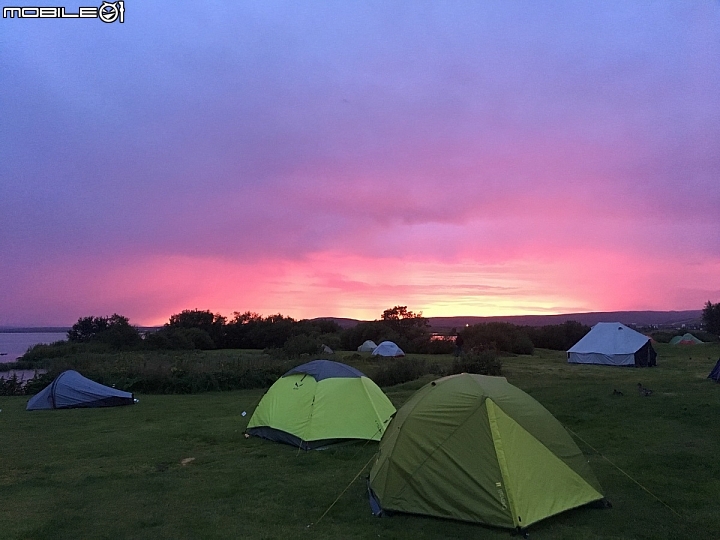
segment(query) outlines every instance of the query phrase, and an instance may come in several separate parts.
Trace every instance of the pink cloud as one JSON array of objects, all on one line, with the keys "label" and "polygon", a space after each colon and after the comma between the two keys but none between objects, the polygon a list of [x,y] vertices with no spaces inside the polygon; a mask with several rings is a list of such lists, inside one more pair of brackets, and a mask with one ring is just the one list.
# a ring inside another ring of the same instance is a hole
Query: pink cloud
[{"label": "pink cloud", "polygon": [[39,276],[29,273],[5,309],[26,313],[29,320],[13,323],[70,324],[81,316],[120,313],[129,317],[134,324],[152,325],[166,323],[170,315],[185,309],[208,309],[230,317],[233,311],[254,311],[267,315],[278,312],[298,318],[334,316],[374,319],[390,306],[405,305],[430,317],[464,314],[487,315],[633,309],[699,309],[706,300],[720,294],[716,276],[720,274],[720,261],[703,262],[689,266],[669,260],[589,248],[557,252],[547,258],[507,256],[504,260],[460,259],[449,263],[420,258],[367,257],[336,252],[318,252],[300,260],[269,259],[247,265],[230,259],[166,256],[108,262],[87,260],[56,265],[56,272]]}]

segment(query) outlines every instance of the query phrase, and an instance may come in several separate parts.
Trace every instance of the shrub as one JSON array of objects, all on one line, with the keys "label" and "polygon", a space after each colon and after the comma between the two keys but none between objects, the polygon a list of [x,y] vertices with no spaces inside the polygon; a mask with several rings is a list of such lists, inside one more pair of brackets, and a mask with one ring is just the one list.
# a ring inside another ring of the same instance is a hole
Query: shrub
[{"label": "shrub", "polygon": [[34,394],[45,388],[52,381],[54,377],[44,374],[38,374],[37,371],[32,378],[25,380],[21,379],[15,374],[7,378],[0,378],[0,396],[19,396],[23,395]]},{"label": "shrub", "polygon": [[141,340],[139,333],[136,328],[130,325],[128,318],[114,313],[111,317],[96,317],[92,316],[79,318],[68,332],[68,341],[76,343],[101,342],[107,345],[112,349],[117,350],[135,346],[139,344]]},{"label": "shrub", "polygon": [[416,359],[408,357],[390,360],[385,364],[381,365],[370,377],[378,386],[384,387],[391,386],[414,380],[431,373],[438,374],[439,369],[436,363],[430,365],[423,359]]},{"label": "shrub", "polygon": [[455,350],[455,339],[434,339],[428,342],[427,347],[426,354],[452,354]]},{"label": "shrub", "polygon": [[216,349],[215,344],[211,337],[205,330],[198,328],[188,328],[172,327],[166,326],[153,333],[148,334],[144,341],[144,348],[151,350],[189,350],[198,349],[203,350]]},{"label": "shrub", "polygon": [[508,323],[481,323],[465,328],[461,333],[464,339],[464,346],[470,350],[474,349],[483,350],[489,349],[519,354],[533,354],[534,348],[531,340],[524,328]]},{"label": "shrub", "polygon": [[540,327],[523,327],[525,331],[529,336],[534,347],[565,351],[569,349],[590,331],[590,327],[575,321],[566,321],[565,323],[554,325],[548,325]]},{"label": "shrub", "polygon": [[659,343],[669,343],[671,339],[677,335],[683,335],[679,333],[674,331],[656,331],[651,334],[652,339]]},{"label": "shrub", "polygon": [[11,396],[24,395],[25,391],[23,381],[16,375],[18,374],[14,374],[7,378],[0,378],[0,396]]},{"label": "shrub", "polygon": [[497,354],[491,350],[487,350],[481,351],[474,350],[464,353],[454,359],[451,369],[451,374],[468,373],[496,376],[502,375],[502,364]]},{"label": "shrub", "polygon": [[289,357],[298,357],[303,354],[306,354],[310,355],[318,353],[321,347],[321,344],[318,338],[303,334],[289,337],[284,343],[283,348],[284,353]]},{"label": "shrub", "polygon": [[48,372],[42,374],[36,373],[35,376],[27,381],[24,387],[25,393],[29,395],[33,395],[39,392],[52,383],[57,374]]},{"label": "shrub", "polygon": [[[34,366],[42,364],[45,360],[59,358],[64,356],[78,353],[87,349],[89,344],[74,343],[67,341],[59,341],[51,344],[37,344],[29,348],[23,356],[18,359],[17,366],[18,369],[33,369],[27,365]],[[107,350],[107,347],[101,344],[92,344],[95,349]]]},{"label": "shrub", "polygon": [[29,394],[36,393],[49,384],[58,374],[67,369],[75,369],[88,378],[106,386],[112,386],[125,391],[145,393],[178,394],[237,389],[266,388],[295,364],[279,357],[237,354],[227,357],[195,350],[170,353],[107,353],[97,354],[83,353],[51,361],[47,374],[30,380],[25,391]]},{"label": "shrub", "polygon": [[[188,338],[196,344],[194,348],[205,349],[216,348],[216,344],[222,346],[225,341],[225,327],[226,321],[225,317],[206,310],[185,310],[180,313],[172,315],[165,327],[175,329],[181,329],[205,332],[209,339],[196,337],[200,334],[188,334]],[[195,343],[195,339],[200,339],[202,343]]]},{"label": "shrub", "polygon": [[700,330],[701,331],[693,331],[692,334],[699,339],[704,342],[715,342],[719,341],[719,335],[710,333],[709,332]]}]

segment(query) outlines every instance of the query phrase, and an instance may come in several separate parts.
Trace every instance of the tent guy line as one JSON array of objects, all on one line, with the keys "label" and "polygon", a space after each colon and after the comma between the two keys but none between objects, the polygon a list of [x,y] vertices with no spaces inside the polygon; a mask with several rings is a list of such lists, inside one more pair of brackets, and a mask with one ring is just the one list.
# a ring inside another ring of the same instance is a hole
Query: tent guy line
[{"label": "tent guy line", "polygon": [[609,463],[620,472],[646,492],[652,497],[667,508],[677,516],[683,518],[683,516],[661,499],[657,496],[613,462],[572,430],[566,426],[564,426],[567,431],[591,449],[598,455]]}]

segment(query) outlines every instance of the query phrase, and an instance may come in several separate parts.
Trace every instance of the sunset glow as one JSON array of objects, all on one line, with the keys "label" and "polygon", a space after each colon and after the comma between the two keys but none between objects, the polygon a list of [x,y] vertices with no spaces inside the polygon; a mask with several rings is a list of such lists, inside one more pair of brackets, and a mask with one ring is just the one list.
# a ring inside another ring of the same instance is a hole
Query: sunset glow
[{"label": "sunset glow", "polygon": [[140,326],[160,324],[182,309],[209,309],[227,316],[246,311],[303,318],[330,316],[375,319],[387,308],[402,304],[427,316],[551,314],[585,311],[698,309],[720,298],[720,3],[616,3],[548,5],[506,2],[357,5],[272,2],[242,3],[219,19],[207,14],[222,4],[178,2],[173,13],[155,2],[127,4],[124,24],[93,21],[0,19],[0,325],[68,325],[82,316],[121,313]]}]

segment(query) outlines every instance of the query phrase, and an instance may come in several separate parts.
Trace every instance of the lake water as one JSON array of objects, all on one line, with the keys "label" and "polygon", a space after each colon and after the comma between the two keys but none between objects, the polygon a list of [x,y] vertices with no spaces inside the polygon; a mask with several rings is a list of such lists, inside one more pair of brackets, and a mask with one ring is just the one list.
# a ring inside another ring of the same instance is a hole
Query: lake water
[{"label": "lake water", "polygon": [[41,343],[47,344],[66,339],[68,335],[64,332],[52,332],[46,333],[24,332],[20,333],[6,332],[0,332],[0,362],[14,362],[18,357],[23,355],[31,346]]}]

